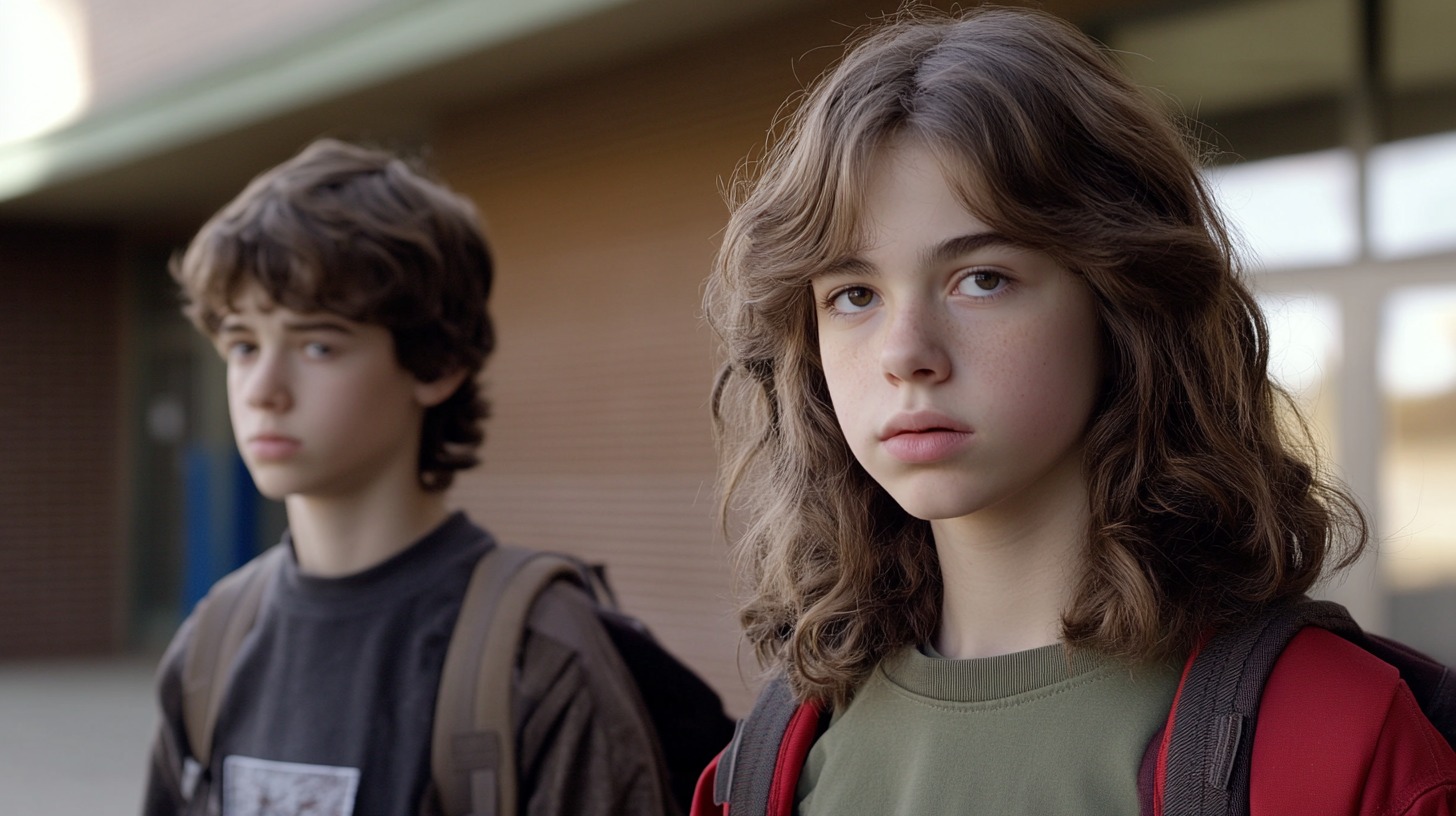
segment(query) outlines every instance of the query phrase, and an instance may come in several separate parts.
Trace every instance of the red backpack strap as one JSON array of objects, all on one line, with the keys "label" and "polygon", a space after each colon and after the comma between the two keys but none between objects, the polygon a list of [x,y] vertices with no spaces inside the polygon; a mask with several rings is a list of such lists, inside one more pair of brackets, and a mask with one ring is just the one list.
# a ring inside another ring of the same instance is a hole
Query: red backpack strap
[{"label": "red backpack strap", "polygon": [[699,777],[691,804],[689,816],[728,816],[728,806],[724,803],[716,802],[714,796],[719,765],[724,753],[720,752],[711,761]]},{"label": "red backpack strap", "polygon": [[749,716],[740,722],[731,743],[710,767],[711,777],[706,772],[698,788],[701,797],[705,782],[712,781],[712,804],[723,809],[719,811],[694,807],[694,814],[717,812],[734,816],[792,816],[798,779],[808,752],[818,735],[822,710],[816,703],[798,703],[784,677],[780,675],[771,679],[761,692]]},{"label": "red backpack strap", "polygon": [[1244,626],[1232,628],[1209,639],[1188,661],[1160,750],[1153,814],[1164,816],[1249,816],[1251,765],[1258,719],[1265,685],[1287,644],[1305,627],[1316,627],[1350,638],[1360,638],[1360,631],[1343,607],[1333,603],[1300,598],[1272,607]]},{"label": "red backpack strap", "polygon": [[806,703],[798,707],[791,718],[780,746],[769,794],[768,816],[794,816],[798,782],[809,751],[819,735],[819,727],[822,710],[816,705]]},{"label": "red backpack strap", "polygon": [[1138,775],[1139,816],[1163,816],[1164,795],[1169,744],[1179,709],[1179,704],[1191,670],[1204,644],[1199,642],[1187,659],[1166,721],[1153,736],[1146,747]]}]

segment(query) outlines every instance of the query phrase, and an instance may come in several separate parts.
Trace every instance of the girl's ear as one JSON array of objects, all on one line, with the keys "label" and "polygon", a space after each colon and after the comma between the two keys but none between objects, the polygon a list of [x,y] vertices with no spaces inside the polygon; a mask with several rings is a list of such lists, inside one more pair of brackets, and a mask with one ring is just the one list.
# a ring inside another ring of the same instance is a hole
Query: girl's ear
[{"label": "girl's ear", "polygon": [[427,409],[435,406],[443,402],[451,396],[461,385],[468,373],[465,369],[459,369],[446,373],[431,381],[426,382],[417,380],[414,389],[416,401],[423,407]]}]

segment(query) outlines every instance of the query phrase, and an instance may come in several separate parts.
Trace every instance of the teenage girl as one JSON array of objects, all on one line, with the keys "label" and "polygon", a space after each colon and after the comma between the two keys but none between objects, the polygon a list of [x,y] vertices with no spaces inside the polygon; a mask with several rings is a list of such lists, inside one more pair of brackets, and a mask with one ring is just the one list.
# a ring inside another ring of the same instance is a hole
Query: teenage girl
[{"label": "teenage girl", "polygon": [[[741,184],[706,298],[707,317],[727,348],[714,406],[724,457],[725,508],[738,521],[737,570],[750,594],[740,611],[747,638],[762,662],[785,676],[796,698],[827,712],[792,790],[798,814],[1138,814],[1140,768],[1151,739],[1166,722],[1185,659],[1201,640],[1300,593],[1361,555],[1368,533],[1353,497],[1314,466],[1296,409],[1267,373],[1268,332],[1189,144],[1166,114],[1129,83],[1106,52],[1070,25],[1038,12],[992,8],[954,17],[907,11],[861,40],[801,103],[752,179]],[[1408,716],[1410,692],[1395,678],[1368,752],[1368,774],[1337,812],[1448,814],[1456,807],[1456,758],[1421,715]]]}]

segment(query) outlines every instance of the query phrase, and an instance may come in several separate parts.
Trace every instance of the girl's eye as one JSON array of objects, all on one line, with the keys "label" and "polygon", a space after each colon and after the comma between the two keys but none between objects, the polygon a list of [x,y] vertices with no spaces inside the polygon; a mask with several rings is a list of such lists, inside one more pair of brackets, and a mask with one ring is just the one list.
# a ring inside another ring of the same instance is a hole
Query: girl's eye
[{"label": "girl's eye", "polygon": [[327,344],[320,342],[309,342],[304,347],[304,354],[310,358],[317,359],[323,359],[332,355],[333,351],[332,347]]},{"label": "girl's eye", "polygon": [[831,306],[837,311],[844,313],[851,313],[861,311],[873,305],[877,297],[873,290],[860,286],[852,286],[843,289],[831,296]]},{"label": "girl's eye", "polygon": [[958,285],[957,289],[959,293],[974,297],[985,297],[997,294],[1005,288],[1008,283],[1008,279],[1000,273],[989,271],[979,271],[966,275]]}]

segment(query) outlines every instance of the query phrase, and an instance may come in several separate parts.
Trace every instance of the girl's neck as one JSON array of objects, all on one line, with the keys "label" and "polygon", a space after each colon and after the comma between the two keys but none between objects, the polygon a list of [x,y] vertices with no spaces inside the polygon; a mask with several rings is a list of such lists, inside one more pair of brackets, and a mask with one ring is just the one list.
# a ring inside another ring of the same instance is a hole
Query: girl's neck
[{"label": "girl's neck", "polygon": [[450,512],[441,493],[428,492],[412,481],[408,486],[398,485],[390,489],[369,491],[369,495],[353,495],[334,497],[290,495],[285,500],[291,536],[300,568],[304,573],[320,577],[339,577],[356,573],[377,565],[398,554],[439,525]]},{"label": "girl's neck", "polygon": [[941,620],[933,645],[945,657],[960,659],[1001,655],[1053,644],[1060,640],[1062,614],[1070,603],[1080,571],[1089,515],[1085,482],[1078,469],[1054,489],[1018,502],[1015,508],[989,508],[966,518],[931,522],[945,586]]}]

